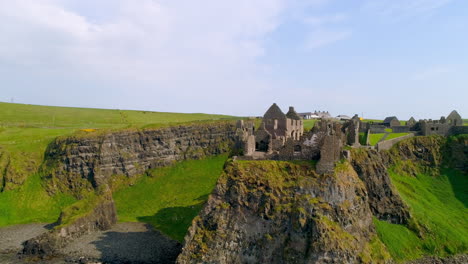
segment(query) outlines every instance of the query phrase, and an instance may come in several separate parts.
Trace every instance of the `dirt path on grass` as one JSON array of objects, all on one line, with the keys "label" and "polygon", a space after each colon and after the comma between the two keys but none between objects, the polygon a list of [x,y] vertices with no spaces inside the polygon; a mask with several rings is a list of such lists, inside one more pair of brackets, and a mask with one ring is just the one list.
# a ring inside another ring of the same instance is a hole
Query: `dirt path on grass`
[{"label": "dirt path on grass", "polygon": [[[76,240],[60,251],[61,256],[56,258],[45,261],[33,262],[36,263],[52,264],[65,263],[91,263],[95,262],[114,263],[174,263],[175,260],[181,249],[181,244],[165,236],[143,223],[118,223],[110,230],[102,232],[97,232],[85,235]],[[22,263],[15,254],[22,248],[21,243],[26,240],[36,236],[47,231],[47,226],[43,224],[28,224],[15,226],[4,228],[0,228],[0,263]]]}]

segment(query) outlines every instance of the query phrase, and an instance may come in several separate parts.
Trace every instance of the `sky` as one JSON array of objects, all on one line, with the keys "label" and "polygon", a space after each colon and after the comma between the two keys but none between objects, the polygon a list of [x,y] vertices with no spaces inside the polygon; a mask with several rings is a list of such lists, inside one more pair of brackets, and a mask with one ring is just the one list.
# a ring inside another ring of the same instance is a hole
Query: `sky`
[{"label": "sky", "polygon": [[413,116],[417,119],[446,117],[454,108],[466,119],[468,114],[468,1],[460,0],[206,0],[0,0],[0,101],[32,104],[177,112],[198,112],[250,116],[262,115],[274,101],[286,112],[288,106],[294,106],[298,112],[325,110],[333,114],[359,115],[365,118],[381,118],[392,115],[405,119]]}]

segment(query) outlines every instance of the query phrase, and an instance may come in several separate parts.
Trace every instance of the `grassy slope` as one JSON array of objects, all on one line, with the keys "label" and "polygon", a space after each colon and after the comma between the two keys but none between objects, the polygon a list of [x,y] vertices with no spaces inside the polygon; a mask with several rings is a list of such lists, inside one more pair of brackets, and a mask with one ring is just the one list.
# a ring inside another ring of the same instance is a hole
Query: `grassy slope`
[{"label": "grassy slope", "polygon": [[135,183],[133,186],[119,190],[114,193],[114,199],[117,206],[118,216],[120,221],[139,221],[149,223],[172,238],[182,242],[186,232],[191,223],[192,219],[196,216],[214,187],[218,178],[221,174],[227,155],[220,155],[222,156],[213,157],[202,160],[193,160],[180,162],[171,167],[169,167],[152,171],[150,176],[145,176]]},{"label": "grassy slope", "polygon": [[408,133],[390,133],[385,140],[389,140],[395,138],[401,137],[410,134]]},{"label": "grassy slope", "polygon": [[[370,145],[373,146],[377,144],[382,138],[385,134],[386,133],[376,133],[374,134],[370,134]],[[385,140],[388,140],[406,135],[410,133],[389,133]]]},{"label": "grassy slope", "polygon": [[304,131],[305,129],[306,131],[312,129],[317,121],[316,119],[309,119],[307,120],[303,120]]},{"label": "grassy slope", "polygon": [[424,255],[436,255],[443,256],[456,253],[466,252],[468,248],[468,228],[467,224],[468,214],[467,206],[468,202],[468,178],[460,172],[446,169],[440,175],[435,177],[422,174],[416,177],[404,176],[391,172],[391,178],[393,183],[403,199],[410,207],[413,216],[417,223],[422,227],[423,233],[422,237],[418,237],[416,233],[403,226],[375,220],[377,230],[381,239],[386,245],[393,257],[397,260],[415,259]]},{"label": "grassy slope", "polygon": [[[117,129],[131,127],[144,127],[175,123],[232,118],[228,116],[201,114],[188,114],[114,110],[56,107],[16,104],[0,103],[0,153],[6,153],[10,158],[14,173],[14,176],[18,183],[25,181],[23,186],[17,189],[0,192],[0,226],[39,221],[51,221],[57,218],[61,208],[73,202],[70,197],[49,197],[42,188],[39,176],[35,174],[43,159],[43,154],[47,146],[55,137],[69,135],[82,129],[92,128],[103,129]],[[5,168],[0,167],[0,172]]]},{"label": "grassy slope", "polygon": [[34,222],[52,222],[56,220],[60,213],[61,209],[76,201],[73,197],[65,195],[58,195],[51,197],[45,192],[41,184],[40,175],[36,174],[27,179],[27,181],[20,188],[10,191],[0,193],[0,227],[15,224],[20,224]]},{"label": "grassy slope", "polygon": [[370,145],[373,146],[377,144],[382,138],[385,134],[386,133],[377,133],[373,134],[371,133],[369,137]]}]

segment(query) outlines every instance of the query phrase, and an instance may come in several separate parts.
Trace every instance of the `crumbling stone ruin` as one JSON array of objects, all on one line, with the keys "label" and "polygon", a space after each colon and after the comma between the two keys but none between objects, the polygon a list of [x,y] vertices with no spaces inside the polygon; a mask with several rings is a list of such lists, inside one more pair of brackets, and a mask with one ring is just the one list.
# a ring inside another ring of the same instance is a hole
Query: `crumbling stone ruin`
[{"label": "crumbling stone ruin", "polygon": [[360,128],[360,132],[369,133],[386,133],[385,128],[391,128],[393,133],[403,133],[412,132],[417,135],[427,136],[428,135],[436,135],[447,136],[468,133],[468,128],[463,125],[463,121],[460,115],[454,110],[446,118],[442,116],[439,120],[425,120],[427,119],[416,121],[413,116],[407,121],[405,125],[400,125],[400,123],[396,117],[388,117],[381,123],[371,123],[373,122],[365,123],[361,122]]},{"label": "crumbling stone ruin", "polygon": [[416,119],[415,121],[414,117],[412,117],[407,121],[406,126],[410,127],[414,127],[416,123]]},{"label": "crumbling stone ruin", "polygon": [[303,120],[291,106],[286,114],[274,103],[264,114],[260,127],[256,130],[253,121],[238,120],[236,128],[237,147],[243,152],[242,159],[300,160],[314,160],[318,162],[316,168],[318,173],[333,173],[335,163],[341,159],[350,157],[348,151],[344,150],[345,145],[352,147],[360,147],[359,132],[370,133],[386,133],[386,128],[392,128],[394,133],[413,132],[413,134],[428,135],[436,134],[444,136],[463,133],[468,133],[468,127],[464,127],[462,117],[454,110],[447,118],[443,117],[439,121],[425,120],[417,121],[412,117],[405,125],[401,126],[400,122],[396,116],[387,117],[384,122],[375,124],[362,122],[358,115],[354,115],[350,120],[344,121],[333,120],[325,118],[320,119],[310,131],[304,132]]},{"label": "crumbling stone ruin", "polygon": [[246,156],[250,156],[258,152],[257,155],[264,156],[264,154],[270,156],[277,155],[279,150],[283,148],[286,144],[286,142],[293,142],[291,144],[298,144],[304,132],[302,119],[291,106],[287,114],[284,114],[276,104],[273,104],[264,115],[260,127],[256,132],[252,122],[245,122],[242,120],[238,121],[236,134],[241,139],[240,144]]},{"label": "crumbling stone ruin", "polygon": [[265,113],[259,129],[255,131],[255,127],[252,121],[238,120],[236,133],[238,140],[237,145],[243,152],[243,159],[261,159],[284,160],[317,160],[317,171],[320,173],[328,173],[333,172],[334,164],[343,157],[343,146],[346,144],[353,146],[359,146],[359,129],[360,123],[357,115],[343,125],[339,122],[323,119],[318,122],[311,131],[304,133],[303,120],[296,112],[292,106],[285,115],[275,103]]},{"label": "crumbling stone ruin", "polygon": [[421,135],[425,136],[430,135],[439,135],[444,136],[455,135],[464,133],[468,133],[468,128],[463,126],[463,121],[461,117],[457,111],[453,110],[446,118],[443,116],[438,120],[420,120],[411,127],[409,128],[414,131],[418,131]]}]

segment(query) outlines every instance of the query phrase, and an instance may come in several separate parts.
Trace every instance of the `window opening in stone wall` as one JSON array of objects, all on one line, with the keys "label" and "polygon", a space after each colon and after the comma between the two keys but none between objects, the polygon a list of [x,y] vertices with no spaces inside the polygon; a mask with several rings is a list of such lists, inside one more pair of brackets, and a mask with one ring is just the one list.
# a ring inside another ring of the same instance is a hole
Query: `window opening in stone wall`
[{"label": "window opening in stone wall", "polygon": [[260,142],[256,142],[256,151],[267,152],[268,150],[268,142],[266,142],[262,140]]},{"label": "window opening in stone wall", "polygon": [[294,148],[294,152],[297,153],[301,152],[302,151],[302,147],[299,145],[295,145]]}]

